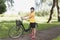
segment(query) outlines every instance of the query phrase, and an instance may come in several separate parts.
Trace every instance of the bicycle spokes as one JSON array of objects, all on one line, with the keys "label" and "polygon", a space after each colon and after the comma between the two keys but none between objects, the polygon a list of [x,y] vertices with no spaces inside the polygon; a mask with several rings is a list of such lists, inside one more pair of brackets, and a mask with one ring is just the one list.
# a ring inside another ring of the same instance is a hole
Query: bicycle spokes
[{"label": "bicycle spokes", "polygon": [[12,38],[17,38],[21,36],[23,32],[22,28],[14,27],[12,28],[11,28],[9,32],[9,36]]}]

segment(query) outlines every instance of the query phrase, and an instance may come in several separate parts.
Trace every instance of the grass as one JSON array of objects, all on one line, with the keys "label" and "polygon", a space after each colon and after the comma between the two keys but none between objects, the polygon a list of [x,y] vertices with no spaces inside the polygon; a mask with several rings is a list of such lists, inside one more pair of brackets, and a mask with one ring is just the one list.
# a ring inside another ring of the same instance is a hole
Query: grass
[{"label": "grass", "polygon": [[[5,38],[9,37],[8,34],[8,30],[12,27],[16,26],[16,25],[15,21],[11,21],[7,22],[3,21],[5,22],[0,22],[0,38]],[[52,23],[45,23],[41,24],[39,23],[37,28],[38,30],[42,30],[52,27],[60,25],[60,23],[56,22],[57,23],[54,22]],[[29,24],[28,23],[24,23],[25,28],[28,28]]]},{"label": "grass", "polygon": [[56,37],[58,38],[52,39],[55,40],[60,40],[60,36]]}]

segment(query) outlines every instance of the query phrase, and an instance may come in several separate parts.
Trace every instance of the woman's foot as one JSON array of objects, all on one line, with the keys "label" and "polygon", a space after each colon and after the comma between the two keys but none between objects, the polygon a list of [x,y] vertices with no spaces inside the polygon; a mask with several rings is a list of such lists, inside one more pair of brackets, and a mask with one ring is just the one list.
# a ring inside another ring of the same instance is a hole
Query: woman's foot
[{"label": "woman's foot", "polygon": [[31,40],[35,40],[35,36],[32,36]]},{"label": "woman's foot", "polygon": [[29,35],[31,38],[31,40],[35,40],[35,36],[33,34],[29,34]]}]

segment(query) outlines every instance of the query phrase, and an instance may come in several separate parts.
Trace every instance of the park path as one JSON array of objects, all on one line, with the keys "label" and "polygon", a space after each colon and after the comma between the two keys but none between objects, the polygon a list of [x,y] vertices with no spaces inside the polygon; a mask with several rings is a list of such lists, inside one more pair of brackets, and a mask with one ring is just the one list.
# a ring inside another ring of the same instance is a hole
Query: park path
[{"label": "park path", "polygon": [[[50,29],[43,30],[39,31],[41,30],[38,31],[36,37],[37,35],[36,40],[51,40],[55,38],[60,35],[60,26],[55,26],[57,27],[48,28]],[[27,36],[24,36],[26,37],[15,39],[8,38],[4,39],[0,39],[1,40],[29,40],[31,39]]]}]

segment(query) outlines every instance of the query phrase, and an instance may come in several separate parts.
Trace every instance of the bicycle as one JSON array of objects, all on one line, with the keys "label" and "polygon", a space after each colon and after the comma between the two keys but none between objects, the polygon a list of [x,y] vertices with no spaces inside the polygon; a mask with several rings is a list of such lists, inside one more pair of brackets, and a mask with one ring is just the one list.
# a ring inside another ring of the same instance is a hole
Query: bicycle
[{"label": "bicycle", "polygon": [[[9,29],[8,34],[10,38],[17,38],[21,37],[24,33],[25,32],[29,32],[30,34],[31,30],[26,31],[27,29],[26,30],[23,24],[23,21],[19,20],[16,20],[16,26]],[[37,22],[36,24],[35,22],[36,26],[38,26]],[[22,17],[21,19],[23,20]]]}]

